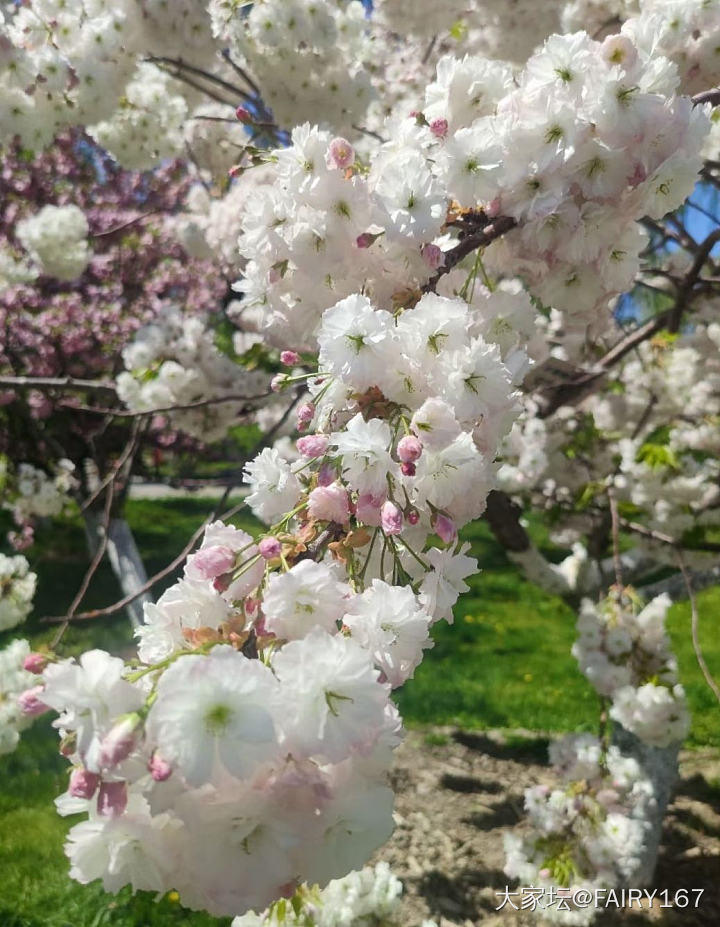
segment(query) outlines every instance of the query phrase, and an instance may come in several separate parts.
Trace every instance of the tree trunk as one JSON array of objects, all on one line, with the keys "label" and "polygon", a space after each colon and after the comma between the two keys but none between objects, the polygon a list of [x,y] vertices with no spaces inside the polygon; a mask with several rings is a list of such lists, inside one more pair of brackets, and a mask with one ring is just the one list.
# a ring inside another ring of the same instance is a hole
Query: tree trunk
[{"label": "tree trunk", "polygon": [[636,760],[653,787],[656,805],[649,817],[649,826],[645,845],[638,870],[634,873],[630,887],[635,888],[649,887],[652,883],[657,862],[664,818],[674,787],[679,775],[678,756],[681,744],[677,743],[665,748],[660,748],[647,745],[621,726],[616,724],[613,731],[613,742],[625,756],[630,756]]},{"label": "tree trunk", "polygon": [[[124,518],[110,518],[106,554],[123,594],[128,596],[135,593],[147,582],[147,575],[129,525]],[[85,512],[85,527],[87,540],[91,556],[96,552],[101,539],[103,516],[95,511]],[[146,592],[136,598],[125,608],[134,629],[143,623],[143,604],[152,602],[152,597]]]}]

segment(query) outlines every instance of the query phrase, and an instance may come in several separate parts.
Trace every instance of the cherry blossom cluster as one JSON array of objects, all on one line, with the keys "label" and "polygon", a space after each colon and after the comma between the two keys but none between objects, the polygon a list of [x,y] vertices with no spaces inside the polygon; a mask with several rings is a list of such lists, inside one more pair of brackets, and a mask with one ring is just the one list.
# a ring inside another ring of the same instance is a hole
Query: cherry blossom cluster
[{"label": "cherry blossom cluster", "polygon": [[[18,702],[19,696],[33,685],[35,678],[25,667],[25,661],[31,654],[28,640],[16,639],[0,651],[0,756],[14,751],[19,742],[21,733],[32,721],[32,717],[24,712]],[[0,593],[0,610],[2,607],[3,598]]]},{"label": "cherry blossom cluster", "polygon": [[[0,74],[0,115],[8,136],[19,135],[27,148],[47,147],[58,130],[68,125],[92,126],[116,117],[127,125],[113,129],[106,128],[100,131],[116,139],[119,133],[136,134],[145,146],[153,128],[142,124],[146,103],[151,100],[153,116],[160,117],[163,108],[155,86],[143,92],[142,78],[155,85],[159,78],[138,60],[142,55],[175,53],[181,47],[185,58],[203,64],[214,51],[208,16],[202,5],[186,0],[170,5],[160,0],[121,0],[110,8],[95,0],[36,0],[7,8],[0,15]],[[171,127],[173,117],[163,123]],[[121,145],[120,154],[129,151]]]},{"label": "cherry blossom cluster", "polygon": [[87,238],[89,229],[85,213],[75,205],[56,206],[46,205],[35,214],[19,221],[16,228],[17,237],[37,268],[37,272],[65,281],[72,281],[79,277],[88,265],[90,258],[90,252]]},{"label": "cherry blossom cluster", "polygon": [[[125,369],[117,378],[118,397],[135,412],[166,411],[174,428],[205,441],[217,440],[225,436],[229,427],[237,422],[251,400],[256,400],[267,392],[267,378],[263,373],[246,371],[220,351],[215,343],[214,332],[207,319],[200,316],[186,316],[178,309],[168,307],[161,312],[153,322],[138,331],[133,341],[124,348],[122,355]],[[200,407],[181,408],[204,402]]]},{"label": "cherry blossom cluster", "polygon": [[263,307],[270,336],[305,345],[323,309],[362,285],[380,308],[390,309],[408,288],[420,288],[442,263],[453,239],[440,236],[455,225],[452,202],[485,218],[501,216],[514,228],[487,248],[487,266],[499,277],[511,266],[541,302],[564,313],[565,330],[605,330],[610,319],[607,301],[632,286],[646,238],[636,221],[644,215],[659,217],[680,205],[692,189],[701,164],[700,151],[709,126],[704,110],[673,94],[678,77],[673,63],[661,57],[648,58],[624,35],[600,43],[582,34],[552,37],[528,62],[516,81],[508,65],[479,58],[440,59],[436,81],[427,88],[421,113],[389,122],[393,138],[373,153],[369,166],[357,161],[350,143],[306,126],[294,130],[291,148],[275,152],[276,180],[245,218],[239,249],[249,262],[239,285],[244,305]]},{"label": "cherry blossom cluster", "polygon": [[678,69],[682,92],[690,95],[707,90],[717,85],[720,80],[720,68],[715,50],[720,22],[720,8],[713,0],[628,0],[574,0],[562,10],[562,24],[566,32],[585,29],[589,34],[615,32],[622,21],[621,32],[629,36],[646,55],[663,55],[675,63]]},{"label": "cherry blossom cluster", "polygon": [[720,442],[717,425],[720,420],[720,364],[718,357],[720,326],[712,320],[715,306],[705,306],[693,317],[687,330],[676,336],[644,343],[619,371],[617,392],[595,398],[591,405],[595,422],[602,432],[616,438],[610,449],[620,457],[619,473],[613,480],[618,495],[636,510],[645,513],[648,527],[680,540],[694,528],[709,529],[720,522],[719,454]]},{"label": "cherry blossom cluster", "polygon": [[340,879],[333,880],[324,888],[301,886],[291,899],[282,899],[260,914],[250,913],[234,919],[231,927],[299,927],[311,923],[317,927],[373,927],[379,923],[392,927],[396,922],[402,891],[402,883],[392,873],[387,863],[381,862],[372,867],[366,867],[359,871],[354,871]]},{"label": "cherry blossom cluster", "polygon": [[109,118],[96,123],[89,130],[89,134],[125,168],[133,170],[145,170],[154,166],[164,158],[175,157],[183,153],[184,139],[184,125],[188,115],[188,107],[185,99],[177,90],[175,83],[166,73],[151,64],[141,63],[126,86],[124,96],[118,107]]},{"label": "cherry blossom cluster", "polygon": [[372,85],[364,65],[369,55],[365,10],[359,1],[341,2],[337,0],[261,0],[252,4],[246,16],[239,15],[236,4],[229,0],[210,0],[208,10],[216,37],[231,48],[234,58],[245,67],[262,89],[263,99],[281,126],[292,126],[314,118],[321,111],[325,122],[339,130],[349,131],[355,122],[361,121],[372,96]]},{"label": "cherry blossom cluster", "polygon": [[25,621],[31,610],[36,587],[37,577],[35,573],[30,571],[29,564],[26,558],[19,554],[10,557],[0,552],[0,632],[12,628]]},{"label": "cherry blossom cluster", "polygon": [[405,150],[388,151],[384,169],[360,173],[352,144],[307,124],[293,129],[291,146],[273,153],[277,160],[271,181],[247,204],[239,243],[240,253],[247,262],[243,278],[236,286],[240,293],[240,310],[251,309],[260,315],[266,336],[282,346],[312,347],[322,312],[340,299],[362,289],[384,308],[389,308],[395,293],[425,284],[442,259],[439,248],[421,251],[438,234],[446,216],[445,193],[437,186],[424,156]]},{"label": "cherry blossom cluster", "polygon": [[[566,330],[607,325],[607,300],[632,286],[646,238],[636,222],[644,216],[661,217],[681,204],[693,188],[701,163],[700,152],[707,129],[707,115],[685,98],[672,96],[677,80],[676,69],[666,58],[645,55],[626,35],[610,37],[601,43],[581,33],[552,37],[528,61],[515,88],[506,83],[502,97],[484,94],[485,114],[471,112],[461,121],[449,117],[452,132],[444,146],[448,191],[464,204],[485,206],[492,213],[513,216],[521,226],[488,249],[488,267],[500,271],[511,265],[545,306],[564,312]],[[457,96],[452,79],[446,81],[447,109]]]},{"label": "cherry blossom cluster", "polygon": [[690,720],[684,690],[678,681],[678,668],[665,627],[665,618],[672,601],[666,594],[660,595],[643,607],[633,589],[627,587],[621,590],[613,589],[607,598],[597,605],[587,598],[583,601],[577,624],[578,636],[572,651],[582,672],[601,695],[611,701],[610,716],[646,743],[659,748],[683,741],[688,732]]},{"label": "cherry blossom cluster", "polygon": [[[682,541],[689,531],[706,532],[719,522],[718,456],[720,452],[717,424],[720,419],[720,369],[716,352],[720,330],[712,318],[714,305],[700,303],[686,330],[674,335],[662,334],[638,346],[611,374],[610,388],[592,394],[576,407],[562,406],[549,418],[540,417],[541,407],[530,398],[503,446],[503,462],[498,474],[499,485],[508,492],[528,499],[537,507],[551,509],[556,517],[554,534],[565,543],[577,542],[589,529],[598,504],[611,486],[623,513],[670,540]],[[672,546],[641,535],[637,544],[671,564],[677,563]],[[702,565],[708,556],[689,550],[688,561]]]},{"label": "cherry blossom cluster", "polygon": [[[480,0],[474,3],[467,0],[454,0],[442,4],[408,0],[378,0],[373,5],[372,24],[376,35],[382,29],[388,30],[397,45],[400,37],[410,36],[424,41],[419,57],[427,55],[428,41],[434,40],[430,51],[446,51],[452,48],[455,53],[481,55],[522,65],[541,41],[553,33],[560,32],[560,17],[563,6],[562,0],[518,0],[512,3],[505,3],[500,0]],[[576,28],[585,28],[591,36],[595,31],[581,23]]]},{"label": "cherry blossom cluster", "polygon": [[33,541],[33,523],[36,518],[56,517],[68,510],[72,501],[71,494],[78,484],[74,474],[74,464],[66,459],[59,459],[52,475],[24,461],[13,467],[10,461],[0,457],[0,502],[3,508],[12,512],[14,522],[20,530],[9,534],[9,540],[16,549],[21,550],[31,545]]},{"label": "cherry blossom cluster", "polygon": [[526,885],[540,886],[547,891],[552,887],[564,894],[567,910],[555,903],[546,905],[540,900],[536,913],[554,924],[583,925],[591,923],[597,912],[592,906],[577,907],[572,904],[574,892],[613,888],[631,881],[639,868],[649,817],[654,809],[653,788],[634,759],[622,755],[614,745],[606,749],[592,734],[570,735],[550,746],[550,760],[560,781],[559,786],[537,785],[525,791],[525,808],[529,818],[529,832],[524,835],[510,832],[504,836],[506,855],[505,873]]}]

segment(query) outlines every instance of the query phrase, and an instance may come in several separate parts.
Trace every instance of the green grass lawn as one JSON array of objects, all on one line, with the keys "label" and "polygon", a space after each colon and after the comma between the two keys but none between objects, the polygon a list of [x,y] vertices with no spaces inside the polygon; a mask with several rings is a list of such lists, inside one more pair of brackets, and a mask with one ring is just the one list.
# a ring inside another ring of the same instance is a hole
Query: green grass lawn
[{"label": "green grass lawn", "polygon": [[[435,644],[412,680],[397,695],[407,725],[452,724],[472,728],[524,728],[547,731],[594,730],[597,723],[597,699],[570,655],[575,617],[567,606],[523,580],[481,522],[465,532],[483,569],[457,607],[454,627],[441,624],[435,628]],[[83,887],[69,881],[61,843],[71,822],[56,815],[51,801],[64,790],[68,763],[57,755],[57,737],[45,718],[24,734],[17,752],[0,758],[0,927],[223,927],[229,922],[187,912],[169,897],[157,903],[150,894],[109,896],[96,885]],[[38,622],[40,616],[61,614],[71,600],[86,566],[83,532],[78,521],[68,521],[40,531],[31,558],[40,578],[35,613],[23,627],[0,635],[0,648],[20,633],[36,643],[49,640],[54,630]],[[178,553],[212,506],[207,498],[129,503],[128,517],[149,572],[160,569]],[[690,639],[688,604],[682,602],[670,610],[670,629],[694,718],[689,744],[720,746],[720,712],[697,667]],[[115,652],[133,643],[126,617],[122,616],[79,624],[69,631],[64,643],[70,654],[96,645]],[[715,618],[720,611],[720,588],[700,593],[701,637],[709,667],[720,677],[720,639]],[[83,608],[105,605],[120,596],[113,577],[105,564],[92,584]],[[252,528],[251,518],[236,523]]]}]

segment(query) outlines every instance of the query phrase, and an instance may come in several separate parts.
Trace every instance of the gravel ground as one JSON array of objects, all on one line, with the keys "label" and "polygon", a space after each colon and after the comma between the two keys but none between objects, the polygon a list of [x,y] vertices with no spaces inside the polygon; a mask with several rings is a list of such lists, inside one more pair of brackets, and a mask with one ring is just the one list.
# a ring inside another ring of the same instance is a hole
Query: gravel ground
[{"label": "gravel ground", "polygon": [[[396,832],[376,858],[387,860],[405,885],[401,924],[405,927],[419,927],[424,918],[434,918],[440,927],[522,927],[539,922],[535,916],[507,908],[497,912],[501,893],[509,881],[504,874],[503,832],[522,821],[523,789],[540,781],[553,785],[553,775],[546,763],[547,738],[522,732],[509,738],[493,731],[476,734],[438,727],[431,731],[411,732],[397,754],[393,775],[396,794]],[[653,888],[668,890],[671,901],[677,889],[704,888],[698,910],[659,907],[663,899],[656,898],[651,909],[617,912],[603,910],[596,919],[596,925],[632,927],[720,927],[720,750],[685,751],[681,755],[681,777],[666,820],[661,854]]]}]

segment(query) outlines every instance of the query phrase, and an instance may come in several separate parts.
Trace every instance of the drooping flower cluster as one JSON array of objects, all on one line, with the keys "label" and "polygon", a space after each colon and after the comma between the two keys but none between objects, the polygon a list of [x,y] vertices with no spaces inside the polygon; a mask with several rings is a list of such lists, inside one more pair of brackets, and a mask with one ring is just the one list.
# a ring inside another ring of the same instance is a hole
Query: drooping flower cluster
[{"label": "drooping flower cluster", "polygon": [[310,922],[317,927],[374,927],[379,924],[392,927],[396,922],[402,891],[402,883],[392,873],[387,863],[381,862],[374,866],[351,872],[343,878],[331,881],[325,888],[302,886],[290,900],[282,899],[260,914],[250,913],[234,919],[232,927],[303,927]]},{"label": "drooping flower cluster", "polygon": [[[139,412],[157,411],[167,412],[173,427],[206,441],[221,439],[253,402],[267,392],[267,379],[262,373],[246,371],[219,350],[215,343],[213,330],[202,316],[186,317],[180,310],[168,307],[150,324],[139,330],[134,339],[122,352],[126,370],[117,376],[118,397],[132,410]],[[202,405],[182,409],[195,403]]]},{"label": "drooping flower cluster", "polygon": [[[154,891],[178,890],[184,904],[222,916],[264,907],[295,888],[297,879],[322,885],[356,867],[390,834],[392,797],[384,781],[391,746],[398,740],[399,723],[369,652],[336,629],[346,586],[334,578],[331,567],[302,561],[285,574],[271,573],[267,595],[287,577],[293,579],[303,563],[325,573],[334,586],[323,599],[308,580],[298,599],[286,600],[285,606],[318,619],[306,637],[298,626],[288,644],[262,631],[256,602],[242,590],[261,581],[265,570],[255,547],[242,532],[216,525],[205,539],[211,541],[188,561],[185,579],[148,614],[150,624],[141,641],[141,653],[171,651],[168,657],[132,675],[120,661],[98,650],[47,668],[41,700],[61,713],[58,722],[76,767],[68,794],[59,804],[69,812],[88,809],[89,819],[71,829],[67,846],[72,876],[85,883],[99,877],[109,891],[126,884]],[[253,639],[261,659],[253,659],[238,649]],[[162,619],[169,644],[160,651],[158,624]],[[242,561],[242,549],[250,569],[241,566],[234,582],[232,563]],[[271,603],[265,620],[271,625],[275,610]]]},{"label": "drooping flower cluster", "polygon": [[583,602],[577,624],[578,638],[572,650],[582,672],[601,695],[611,700],[610,717],[651,746],[663,747],[683,741],[689,728],[689,716],[683,687],[678,681],[678,669],[665,628],[665,618],[671,602],[667,595],[658,596],[642,608],[633,589],[614,590],[599,606],[587,599]]},{"label": "drooping flower cluster", "polygon": [[32,609],[32,603],[36,587],[37,577],[35,573],[30,570],[28,560],[21,555],[8,556],[0,552],[0,631],[10,629],[25,621]]},{"label": "drooping flower cluster", "polygon": [[[27,640],[17,639],[0,651],[0,756],[14,751],[19,742],[21,732],[32,722],[32,716],[24,712],[18,702],[18,697],[32,686],[36,680],[32,673],[23,668],[25,660],[30,654],[30,648]],[[0,610],[2,607],[2,601],[0,597]]]},{"label": "drooping flower cluster", "polygon": [[536,910],[538,914],[554,924],[585,925],[591,923],[597,912],[592,904],[573,905],[574,892],[592,893],[601,888],[608,889],[633,882],[633,875],[639,868],[649,817],[654,808],[653,788],[634,759],[623,756],[614,745],[607,749],[591,734],[569,736],[550,745],[550,759],[562,783],[557,787],[538,785],[525,791],[525,808],[529,818],[529,833],[524,836],[508,832],[504,837],[506,856],[505,873],[524,884],[545,888]]}]

